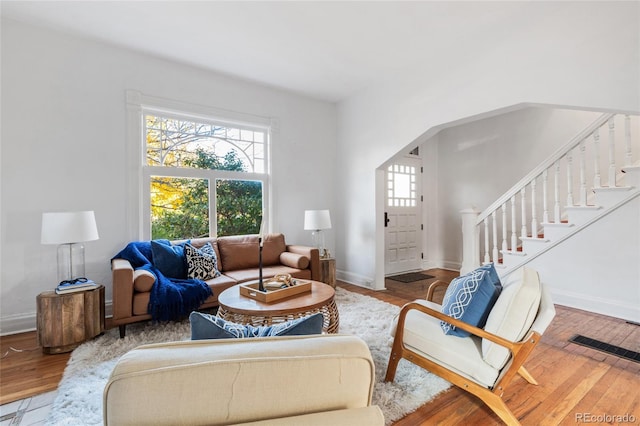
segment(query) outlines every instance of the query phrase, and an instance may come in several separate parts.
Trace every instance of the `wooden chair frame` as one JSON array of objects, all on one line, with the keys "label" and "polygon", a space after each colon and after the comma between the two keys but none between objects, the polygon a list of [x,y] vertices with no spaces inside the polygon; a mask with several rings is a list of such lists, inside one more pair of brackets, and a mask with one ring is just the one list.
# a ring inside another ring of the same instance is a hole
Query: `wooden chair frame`
[{"label": "wooden chair frame", "polygon": [[[455,385],[479,398],[507,425],[520,425],[519,421],[507,406],[502,398],[505,388],[517,374],[521,375],[526,381],[534,385],[538,384],[525,368],[523,364],[539,341],[541,336],[538,332],[530,331],[521,342],[512,342],[494,334],[490,333],[415,302],[411,302],[404,306],[399,314],[396,331],[385,379],[386,382],[394,380],[399,361],[403,358],[441,377]],[[416,310],[449,323],[474,335],[484,338],[509,349],[512,356],[495,384],[492,388],[485,387],[433,361],[406,347],[403,342],[404,326],[406,316],[410,310]],[[441,286],[448,286],[446,282],[436,281],[428,289],[427,300],[432,301],[435,288]]]}]

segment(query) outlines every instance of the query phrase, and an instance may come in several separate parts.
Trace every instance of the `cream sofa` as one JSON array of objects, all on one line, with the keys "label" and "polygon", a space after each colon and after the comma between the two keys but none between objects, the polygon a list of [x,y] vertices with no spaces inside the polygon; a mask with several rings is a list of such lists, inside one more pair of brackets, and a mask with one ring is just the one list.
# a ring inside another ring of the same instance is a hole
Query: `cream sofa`
[{"label": "cream sofa", "polygon": [[[199,248],[210,241],[215,251],[221,276],[206,281],[214,293],[200,307],[200,309],[218,306],[218,295],[226,289],[240,283],[259,279],[258,235],[244,235],[213,238],[202,238],[189,240],[193,246]],[[135,270],[127,260],[116,258],[112,260],[113,300],[113,324],[119,326],[120,336],[124,337],[126,324],[150,320],[151,316],[147,311],[152,287],[156,278],[149,271]],[[317,248],[299,245],[287,245],[283,233],[266,235],[263,245],[263,278],[269,278],[279,274],[289,274],[295,278],[308,279],[319,281],[321,277],[319,252]],[[179,244],[187,240],[173,241]]]},{"label": "cream sofa", "polygon": [[263,338],[184,341],[141,346],[125,354],[117,363],[104,390],[104,425],[111,425],[283,425],[330,425],[367,426],[384,425],[384,417],[379,407],[371,405],[375,376],[374,364],[366,343],[356,336],[340,335],[315,335],[310,336],[268,337]]}]

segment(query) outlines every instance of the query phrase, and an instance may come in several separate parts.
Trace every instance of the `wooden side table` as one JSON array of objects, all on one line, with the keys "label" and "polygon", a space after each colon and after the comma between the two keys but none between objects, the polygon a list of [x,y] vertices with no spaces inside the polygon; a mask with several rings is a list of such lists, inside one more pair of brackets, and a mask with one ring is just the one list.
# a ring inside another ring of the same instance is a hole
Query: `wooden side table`
[{"label": "wooden side table", "polygon": [[37,296],[37,334],[38,342],[42,347],[44,353],[53,354],[72,351],[82,343],[104,332],[105,326],[105,287],[101,284],[98,288],[65,294],[57,294],[53,291],[43,292]]},{"label": "wooden side table", "polygon": [[334,258],[320,258],[321,272],[321,281],[335,288],[336,286],[336,267]]}]

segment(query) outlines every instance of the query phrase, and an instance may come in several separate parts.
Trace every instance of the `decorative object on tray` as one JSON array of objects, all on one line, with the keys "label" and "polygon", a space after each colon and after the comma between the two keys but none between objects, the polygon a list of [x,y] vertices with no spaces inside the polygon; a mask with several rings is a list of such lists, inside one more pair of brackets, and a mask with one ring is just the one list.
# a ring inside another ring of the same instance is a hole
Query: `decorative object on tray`
[{"label": "decorative object on tray", "polygon": [[290,274],[279,274],[263,283],[264,290],[259,289],[259,283],[247,284],[240,284],[240,294],[247,297],[266,303],[274,302],[284,298],[311,291],[311,282],[309,281],[292,278]]},{"label": "decorative object on tray", "polygon": [[65,294],[74,292],[90,290],[95,289],[100,286],[93,281],[83,277],[74,279],[62,281],[55,289],[56,294]]},{"label": "decorative object on tray", "polygon": [[263,285],[263,264],[262,260],[263,244],[264,220],[262,220],[259,232],[259,240],[258,238],[259,244],[259,278],[258,285],[259,291],[265,292],[265,289]]}]

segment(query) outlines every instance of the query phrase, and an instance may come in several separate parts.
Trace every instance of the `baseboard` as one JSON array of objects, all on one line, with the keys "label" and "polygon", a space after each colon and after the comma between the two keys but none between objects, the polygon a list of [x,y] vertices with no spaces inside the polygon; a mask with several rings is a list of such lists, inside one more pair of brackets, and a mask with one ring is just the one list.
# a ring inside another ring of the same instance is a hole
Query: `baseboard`
[{"label": "baseboard", "polygon": [[[28,312],[30,313],[3,316],[5,317],[0,317],[0,336],[16,334],[27,332],[35,331],[37,322],[36,318],[37,314],[36,312]],[[112,316],[112,301],[105,301],[105,317],[107,318]]]},{"label": "baseboard", "polygon": [[640,322],[640,307],[633,304],[622,302],[618,300],[605,299],[600,297],[586,296],[585,295],[551,288],[551,293],[554,304],[570,307],[604,315],[629,321]]},{"label": "baseboard", "polygon": [[367,288],[372,289],[372,285],[374,281],[373,278],[368,277],[354,273],[349,272],[342,270],[336,270],[336,278],[341,281],[358,286]]}]

